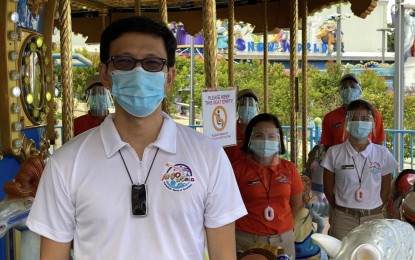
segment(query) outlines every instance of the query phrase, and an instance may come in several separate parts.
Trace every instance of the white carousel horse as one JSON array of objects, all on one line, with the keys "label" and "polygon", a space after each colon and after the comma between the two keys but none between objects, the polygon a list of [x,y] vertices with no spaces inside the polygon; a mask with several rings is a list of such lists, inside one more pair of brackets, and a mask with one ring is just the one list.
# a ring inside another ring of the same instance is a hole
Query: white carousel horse
[{"label": "white carousel horse", "polygon": [[333,237],[323,234],[314,233],[311,238],[318,243],[327,253],[330,259],[341,260],[400,260],[415,259],[415,232],[413,227],[409,224],[400,220],[390,219],[377,219],[379,220],[368,221],[353,229],[349,234],[344,237],[341,241]]},{"label": "white carousel horse", "polygon": [[4,200],[0,202],[0,238],[4,236],[8,230],[15,228],[21,232],[20,255],[22,260],[38,260],[40,257],[40,238],[38,235],[27,229],[25,224],[31,208],[40,178],[40,177],[45,165],[43,159],[39,156],[33,156],[25,162],[21,164],[19,172],[17,173],[13,182],[5,183],[4,188],[7,196]]}]

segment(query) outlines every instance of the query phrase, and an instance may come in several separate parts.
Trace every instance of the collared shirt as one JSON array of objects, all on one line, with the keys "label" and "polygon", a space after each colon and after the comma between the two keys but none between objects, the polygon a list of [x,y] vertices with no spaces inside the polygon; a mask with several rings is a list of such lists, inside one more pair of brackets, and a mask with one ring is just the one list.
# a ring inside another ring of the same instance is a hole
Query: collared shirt
[{"label": "collared shirt", "polygon": [[[369,143],[365,150],[359,153],[354,150],[349,140],[341,144],[330,147],[320,165],[335,174],[335,184],[334,189],[336,205],[350,208],[365,209],[375,209],[383,204],[380,195],[382,176],[389,174],[397,168],[398,164],[391,153],[383,146],[371,143]],[[356,192],[360,186],[364,192],[364,197],[363,201],[356,200]],[[359,175],[361,179],[361,186],[359,185]]]},{"label": "collared shirt", "polygon": [[[145,148],[142,160],[140,160],[134,150],[129,144],[122,141],[113,122],[113,115],[108,116],[100,126],[70,141],[51,156],[42,176],[34,204],[27,222],[28,227],[35,232],[58,242],[68,242],[74,239],[75,259],[203,259],[205,246],[204,235],[204,227],[215,228],[228,224],[245,215],[246,211],[237,186],[230,163],[220,145],[203,135],[187,127],[177,124],[167,115],[163,114],[164,121],[157,140]],[[133,216],[131,202],[131,184],[127,168],[134,184],[147,183],[147,216]],[[120,151],[125,161],[125,167],[121,156]]]},{"label": "collared shirt", "polygon": [[[236,221],[236,229],[258,235],[275,235],[283,233],[293,229],[294,225],[293,217],[291,212],[290,203],[291,197],[297,195],[303,191],[303,184],[299,173],[295,165],[291,162],[281,158],[277,164],[264,167],[258,164],[250,156],[236,162],[232,165],[234,169],[237,182],[245,204],[249,214],[241,218]],[[264,216],[264,211],[268,206],[272,207],[274,211],[274,219],[271,221],[267,221]],[[267,198],[268,194],[269,200]]]}]

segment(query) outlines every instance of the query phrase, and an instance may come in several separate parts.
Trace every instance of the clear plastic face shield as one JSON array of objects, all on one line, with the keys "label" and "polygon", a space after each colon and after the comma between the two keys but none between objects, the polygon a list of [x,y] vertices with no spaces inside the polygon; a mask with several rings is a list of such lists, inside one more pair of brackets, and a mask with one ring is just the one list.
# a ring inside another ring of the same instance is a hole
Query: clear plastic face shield
[{"label": "clear plastic face shield", "polygon": [[248,145],[251,152],[255,155],[262,158],[269,158],[275,156],[275,158],[279,158],[280,146],[280,134],[278,128],[262,128],[254,127],[251,134],[250,140]]},{"label": "clear plastic face shield", "polygon": [[344,141],[347,134],[359,140],[366,139],[371,132],[374,137],[374,119],[371,111],[366,110],[362,109],[358,109],[360,110],[347,111],[345,123],[346,127],[344,128],[343,139]]},{"label": "clear plastic face shield", "polygon": [[354,80],[350,79],[346,79],[341,82],[340,91],[340,95],[342,99],[343,103],[347,105],[351,103],[351,102],[360,98],[362,94],[362,90],[360,84],[356,83]]},{"label": "clear plastic face shield", "polygon": [[90,109],[90,113],[95,116],[104,116],[108,114],[109,113],[108,109],[113,106],[113,101],[110,94],[109,90],[103,86],[99,85],[95,85],[90,88],[86,91],[88,108],[89,107]]},{"label": "clear plastic face shield", "polygon": [[248,124],[249,121],[259,113],[259,107],[258,103],[254,98],[249,96],[244,96],[246,97],[242,97],[237,100],[237,106],[238,124]]}]

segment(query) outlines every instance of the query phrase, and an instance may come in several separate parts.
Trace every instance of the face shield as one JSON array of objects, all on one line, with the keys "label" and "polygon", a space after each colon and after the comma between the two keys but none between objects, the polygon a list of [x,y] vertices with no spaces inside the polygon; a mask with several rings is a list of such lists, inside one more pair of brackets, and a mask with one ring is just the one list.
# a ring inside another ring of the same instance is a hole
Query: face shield
[{"label": "face shield", "polygon": [[374,137],[374,130],[373,132],[374,124],[374,119],[371,111],[363,110],[356,110],[352,111],[347,111],[345,123],[346,123],[346,127],[344,128],[343,139],[345,139],[347,132],[356,139],[361,140],[367,138],[371,132]]},{"label": "face shield", "polygon": [[340,91],[340,95],[342,99],[343,103],[347,105],[351,103],[351,102],[360,98],[362,94],[362,90],[360,84],[359,84],[354,81],[350,79],[347,79],[341,82]]},{"label": "face shield", "polygon": [[237,106],[238,124],[248,124],[249,121],[259,113],[259,106],[257,101],[252,97],[248,96],[240,97],[237,101]]},{"label": "face shield", "polygon": [[108,109],[113,106],[113,102],[110,93],[108,89],[104,87],[99,85],[95,85],[87,90],[86,92],[87,96],[87,104],[90,110],[90,113],[95,116],[104,116],[108,114],[109,113]]},{"label": "face shield", "polygon": [[250,140],[248,145],[251,152],[255,154],[256,156],[264,158],[268,158],[276,155],[276,158],[279,158],[278,155],[280,151],[280,134],[278,128],[258,128],[254,127],[251,134]]}]

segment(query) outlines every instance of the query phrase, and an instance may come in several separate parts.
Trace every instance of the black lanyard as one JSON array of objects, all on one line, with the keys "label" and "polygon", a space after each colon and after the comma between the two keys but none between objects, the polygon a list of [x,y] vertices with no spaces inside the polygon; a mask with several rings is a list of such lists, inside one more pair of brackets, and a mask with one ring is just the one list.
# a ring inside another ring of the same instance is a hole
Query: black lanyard
[{"label": "black lanyard", "polygon": [[354,159],[352,156],[352,158],[355,168],[356,172],[359,179],[359,188],[361,188],[361,183],[363,175],[363,172],[366,164],[367,158],[367,156],[364,162],[364,164],[362,168],[362,170],[360,176]]}]

